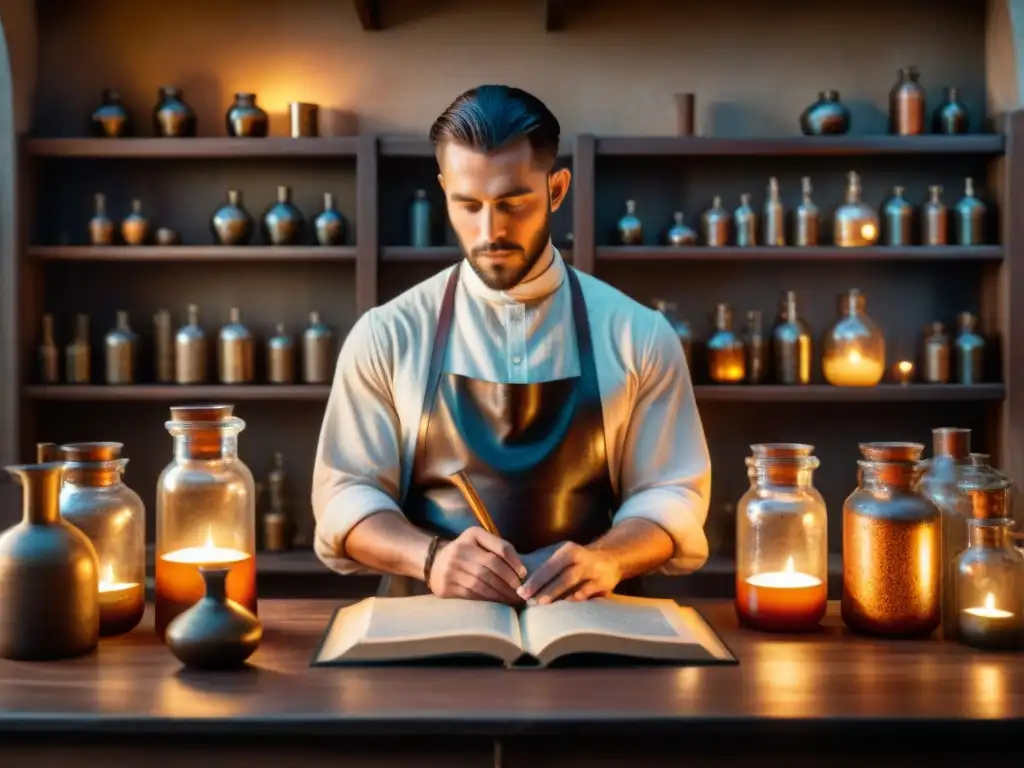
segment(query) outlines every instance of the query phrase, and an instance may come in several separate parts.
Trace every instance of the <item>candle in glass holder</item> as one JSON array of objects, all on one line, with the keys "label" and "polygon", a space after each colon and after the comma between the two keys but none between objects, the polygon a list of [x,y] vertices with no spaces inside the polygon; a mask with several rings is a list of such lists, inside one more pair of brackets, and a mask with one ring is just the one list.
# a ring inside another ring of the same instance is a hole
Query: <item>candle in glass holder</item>
[{"label": "candle in glass holder", "polygon": [[826,357],[823,362],[825,379],[839,386],[874,386],[880,381],[883,375],[883,365],[881,361],[865,357],[858,350],[851,350],[847,354],[830,357]]},{"label": "candle in glass holder", "polygon": [[819,624],[826,611],[827,603],[827,586],[822,579],[795,570],[794,559],[790,556],[783,571],[756,573],[737,583],[737,606],[741,622],[755,628],[776,631],[800,631],[814,628]]},{"label": "candle in glass holder", "polygon": [[912,362],[903,360],[897,363],[894,369],[895,377],[899,384],[903,385],[907,385],[912,381],[914,367]]},{"label": "candle in glass holder", "polygon": [[100,634],[104,636],[121,634],[129,631],[137,625],[141,619],[145,608],[145,595],[143,585],[137,582],[117,582],[112,564],[101,567],[101,578],[99,584]]},{"label": "candle in glass holder", "polygon": [[157,632],[162,638],[169,622],[200,600],[205,595],[205,585],[198,567],[231,567],[226,584],[227,596],[255,614],[257,609],[255,559],[248,553],[238,549],[219,546],[215,543],[211,527],[203,545],[182,548],[160,555],[160,567],[156,570],[155,597],[161,619],[157,627]]},{"label": "candle in glass holder", "polygon": [[959,625],[959,640],[965,644],[980,649],[1005,650],[1020,648],[1024,639],[1024,625],[1021,617],[1011,611],[997,608],[994,593],[987,593],[982,606],[969,607],[961,611]]}]

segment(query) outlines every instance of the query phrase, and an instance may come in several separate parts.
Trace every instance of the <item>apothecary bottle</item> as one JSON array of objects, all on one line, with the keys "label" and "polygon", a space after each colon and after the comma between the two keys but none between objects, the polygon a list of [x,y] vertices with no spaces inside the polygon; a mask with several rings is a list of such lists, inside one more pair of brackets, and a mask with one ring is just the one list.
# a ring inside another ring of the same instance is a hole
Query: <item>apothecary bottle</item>
[{"label": "apothecary bottle", "polygon": [[269,117],[266,111],[259,107],[256,103],[256,94],[244,92],[235,93],[235,99],[225,115],[227,135],[234,137],[267,137],[269,130]]},{"label": "apothecary bottle", "polygon": [[38,349],[39,376],[42,384],[59,384],[60,352],[55,340],[54,325],[54,318],[52,314],[44,314],[42,322],[42,339]]},{"label": "apothecary bottle", "polygon": [[332,355],[333,335],[331,329],[322,321],[319,311],[312,311],[309,315],[309,325],[303,333],[303,356],[302,360],[303,374],[303,382],[307,384],[322,384],[328,381],[333,372]]},{"label": "apothecary bottle", "polygon": [[785,210],[780,198],[780,190],[777,178],[773,177],[769,180],[767,196],[764,206],[764,244],[768,246],[785,246]]},{"label": "apothecary bottle", "polygon": [[923,380],[927,383],[948,383],[951,375],[951,357],[950,342],[945,330],[944,324],[940,322],[932,322],[926,329],[923,341],[922,355],[923,359]]},{"label": "apothecary bottle", "polygon": [[861,199],[862,189],[860,178],[856,172],[851,171],[847,175],[847,184],[844,203],[837,208],[834,218],[834,244],[839,247],[863,247],[876,245],[879,235],[879,219],[877,213]]},{"label": "apothecary bottle", "polygon": [[728,303],[718,303],[715,312],[715,331],[707,343],[709,377],[716,383],[725,384],[742,382],[746,376],[744,346],[741,339],[732,330],[733,318],[732,311]]},{"label": "apothecary bottle", "polygon": [[839,297],[839,318],[825,336],[823,347],[823,371],[825,379],[834,386],[875,386],[881,381],[885,370],[885,339],[881,331],[865,312],[866,298],[858,289],[852,289]]},{"label": "apothecary bottle", "polygon": [[124,474],[129,460],[122,455],[123,444],[116,442],[86,442],[60,445],[59,457],[65,464],[64,480],[60,493],[61,515],[89,538],[98,556],[99,582],[100,634],[104,636],[123,634],[135,628],[143,617],[145,602],[145,576],[146,518],[144,504],[139,495],[124,482]]},{"label": "apothecary bottle", "polygon": [[189,304],[187,311],[188,319],[186,324],[179,329],[175,336],[175,375],[177,384],[199,384],[206,381],[207,371],[207,348],[205,332],[199,323],[199,311],[197,305]]},{"label": "apothecary bottle", "polygon": [[788,289],[783,294],[779,304],[779,314],[772,332],[772,342],[775,377],[778,383],[789,385],[810,383],[813,345],[808,324],[799,316],[796,292]]},{"label": "apothecary bottle", "polygon": [[652,303],[655,309],[666,317],[677,336],[683,349],[684,355],[688,369],[692,363],[692,348],[693,338],[692,329],[689,322],[678,317],[678,308],[676,304],[663,299],[654,299]]},{"label": "apothecary bottle", "polygon": [[119,93],[112,88],[103,89],[101,103],[92,113],[89,120],[93,136],[112,138],[121,138],[130,134],[130,120]]},{"label": "apothecary bottle", "polygon": [[115,327],[104,336],[105,365],[106,383],[113,385],[133,384],[135,376],[136,350],[136,337],[131,329],[127,311],[120,310],[116,314],[116,320]]},{"label": "apothecary bottle", "polygon": [[749,247],[757,244],[757,216],[751,205],[751,195],[743,192],[740,196],[740,204],[734,212],[733,217],[735,229],[736,245],[740,247]]},{"label": "apothecary bottle", "polygon": [[959,98],[959,89],[955,87],[945,87],[945,100],[936,109],[933,116],[933,132],[937,134],[945,134],[950,135],[967,133],[969,129],[969,115],[965,106]]},{"label": "apothecary bottle", "polygon": [[711,208],[705,211],[702,217],[703,233],[705,244],[710,247],[723,247],[728,245],[729,239],[730,221],[731,217],[729,213],[724,207],[720,196],[714,196]]},{"label": "apothecary bottle", "polygon": [[683,212],[677,210],[673,215],[673,223],[668,230],[666,234],[666,239],[669,244],[675,246],[686,246],[695,244],[697,240],[697,233],[685,223],[685,218]]},{"label": "apothecary bottle", "polygon": [[925,133],[925,92],[919,81],[919,72],[916,67],[911,66],[899,69],[898,78],[890,93],[890,133],[896,135],[916,135]]},{"label": "apothecary bottle", "polygon": [[886,237],[886,245],[895,247],[912,245],[912,231],[913,209],[904,197],[905,187],[897,185],[893,191],[893,195],[884,206],[884,217]]},{"label": "apothecary bottle", "polygon": [[802,201],[796,210],[795,217],[795,244],[799,247],[815,246],[819,244],[820,230],[820,211],[812,199],[812,185],[809,177],[802,177]]},{"label": "apothecary bottle", "polygon": [[241,320],[240,311],[236,306],[230,309],[229,321],[221,330],[219,336],[219,381],[224,384],[243,384],[252,383],[254,379],[255,355],[253,336]]},{"label": "apothecary bottle", "polygon": [[982,244],[985,238],[985,223],[986,207],[976,195],[973,178],[967,177],[964,184],[964,195],[957,203],[955,207],[955,220],[957,244],[961,246],[970,246]]},{"label": "apothecary bottle", "polygon": [[768,343],[763,332],[763,318],[760,310],[747,310],[746,315],[746,323],[742,339],[745,356],[745,379],[747,384],[761,384],[765,378],[767,367],[767,357]]},{"label": "apothecary bottle", "polygon": [[626,200],[626,212],[620,219],[617,225],[617,230],[620,243],[624,245],[641,245],[643,242],[643,233],[642,224],[636,213],[636,204],[634,200]]},{"label": "apothecary bottle", "polygon": [[334,193],[326,192],[323,199],[323,211],[314,218],[314,232],[317,243],[322,246],[336,246],[344,243],[347,233],[347,220],[335,206]]},{"label": "apothecary bottle", "polygon": [[1013,521],[1003,518],[990,519],[973,519],[969,521],[969,546],[959,557],[956,563],[958,603],[958,639],[966,645],[987,650],[1018,650],[1024,647],[1024,556],[1013,546],[1010,530]]},{"label": "apothecary bottle", "polygon": [[88,228],[90,244],[95,246],[112,245],[114,241],[115,225],[107,213],[107,201],[105,193],[95,193],[94,198],[94,215],[90,220]]},{"label": "apothecary bottle", "polygon": [[195,112],[183,99],[183,92],[181,88],[172,86],[164,86],[158,89],[158,102],[154,108],[154,133],[160,137],[195,137],[197,132],[197,120]]},{"label": "apothecary bottle", "polygon": [[851,630],[867,634],[896,637],[929,634],[940,625],[940,591],[941,517],[937,508],[916,490],[921,470],[919,462],[924,446],[920,444],[881,442],[860,444],[859,486],[844,502],[842,532],[843,575],[842,618]]},{"label": "apothecary bottle", "polygon": [[945,246],[948,242],[948,211],[941,198],[942,186],[934,185],[929,188],[930,197],[923,207],[922,216],[922,244],[929,246]]},{"label": "apothecary bottle", "polygon": [[812,483],[813,472],[819,465],[819,459],[812,455],[814,446],[798,444],[760,444],[751,446],[753,455],[745,460],[751,485],[738,502],[736,534],[736,610],[741,624],[761,630],[796,631],[812,629],[818,625],[826,610],[828,553],[827,516],[824,499]]},{"label": "apothecary bottle", "polygon": [[238,455],[238,437],[246,422],[234,415],[232,405],[171,406],[171,418],[165,425],[174,440],[173,459],[161,473],[157,485],[155,591],[156,631],[162,639],[169,621],[202,599],[204,587],[198,568],[204,566],[232,568],[227,580],[227,596],[255,614],[257,607],[255,558],[256,546],[255,485],[252,473]]},{"label": "apothecary bottle", "polygon": [[955,340],[955,355],[957,383],[967,385],[982,383],[984,379],[984,358],[986,343],[982,336],[977,332],[977,317],[971,312],[960,312],[958,316],[958,334]]},{"label": "apothecary bottle", "polygon": [[276,332],[267,342],[267,376],[270,384],[292,384],[294,379],[294,345],[291,335],[287,333],[285,323],[277,323]]},{"label": "apothecary bottle", "polygon": [[414,199],[410,207],[410,243],[413,247],[424,248],[431,246],[431,207],[425,189],[418,189],[415,193]]},{"label": "apothecary bottle", "polygon": [[67,383],[72,384],[88,384],[91,379],[91,346],[89,336],[89,315],[82,313],[76,314],[75,333],[73,339],[65,348],[65,372]]}]

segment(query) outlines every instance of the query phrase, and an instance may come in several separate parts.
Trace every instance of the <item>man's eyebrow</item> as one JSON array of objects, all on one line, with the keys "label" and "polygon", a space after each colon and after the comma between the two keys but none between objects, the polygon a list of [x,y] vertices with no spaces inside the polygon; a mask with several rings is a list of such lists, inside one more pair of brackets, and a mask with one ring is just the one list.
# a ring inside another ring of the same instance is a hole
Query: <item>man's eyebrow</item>
[{"label": "man's eyebrow", "polygon": [[[515,188],[494,198],[496,200],[500,200],[532,194],[534,190],[524,186]],[[477,198],[467,195],[452,193],[451,200],[458,202],[478,202]]]}]

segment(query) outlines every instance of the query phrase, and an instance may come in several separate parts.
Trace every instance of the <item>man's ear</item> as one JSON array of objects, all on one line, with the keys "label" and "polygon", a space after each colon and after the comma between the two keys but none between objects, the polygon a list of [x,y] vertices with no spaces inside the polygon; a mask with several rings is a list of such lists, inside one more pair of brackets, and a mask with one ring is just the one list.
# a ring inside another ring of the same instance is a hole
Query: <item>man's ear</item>
[{"label": "man's ear", "polygon": [[445,190],[445,186],[443,176],[441,173],[438,173],[437,178],[440,186],[443,191]]},{"label": "man's ear", "polygon": [[563,202],[569,190],[571,181],[571,173],[568,168],[561,168],[550,173],[548,178],[549,190],[549,194],[552,212],[557,211]]}]

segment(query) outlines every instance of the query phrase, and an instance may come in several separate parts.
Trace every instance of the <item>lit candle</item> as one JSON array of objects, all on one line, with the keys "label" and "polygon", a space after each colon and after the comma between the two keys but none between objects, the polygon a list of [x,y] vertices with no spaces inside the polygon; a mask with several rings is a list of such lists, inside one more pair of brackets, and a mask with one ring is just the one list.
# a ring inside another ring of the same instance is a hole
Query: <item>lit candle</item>
[{"label": "lit candle", "polygon": [[896,364],[895,371],[897,381],[902,385],[908,385],[912,379],[914,366],[912,362],[903,360]]},{"label": "lit candle", "polygon": [[206,540],[202,545],[182,548],[165,553],[158,558],[155,576],[156,629],[159,636],[163,637],[167,624],[175,617],[199,601],[205,593],[205,585],[198,568],[202,566],[231,568],[226,584],[227,596],[252,612],[256,613],[256,578],[255,557],[242,550],[217,545],[214,539],[211,525],[208,529]]},{"label": "lit candle", "polygon": [[742,623],[753,628],[774,631],[799,631],[812,629],[818,625],[825,613],[827,602],[827,586],[823,580],[812,575],[796,571],[794,559],[789,557],[783,571],[765,572],[753,575],[737,583],[736,608]]},{"label": "lit candle", "polygon": [[1010,611],[996,607],[994,594],[990,592],[986,596],[983,606],[968,607],[960,613],[959,638],[964,644],[977,648],[999,650],[1019,648],[1024,644],[1024,625],[1021,617]]},{"label": "lit candle", "polygon": [[823,365],[825,378],[831,384],[838,386],[863,386],[868,387],[877,385],[882,378],[884,372],[882,362],[865,357],[857,350],[852,350],[844,356],[826,356]]},{"label": "lit candle", "polygon": [[145,598],[143,586],[137,582],[118,582],[115,577],[113,563],[108,563],[102,573],[102,577],[99,583],[100,633],[104,636],[120,634],[129,631],[137,625],[141,619],[145,609]]}]

